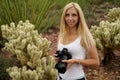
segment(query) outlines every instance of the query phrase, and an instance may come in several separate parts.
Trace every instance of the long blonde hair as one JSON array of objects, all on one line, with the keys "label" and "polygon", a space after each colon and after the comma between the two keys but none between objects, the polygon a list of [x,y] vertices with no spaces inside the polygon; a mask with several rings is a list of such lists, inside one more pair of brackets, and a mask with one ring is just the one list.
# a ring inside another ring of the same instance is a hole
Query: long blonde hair
[{"label": "long blonde hair", "polygon": [[65,26],[67,26],[65,22],[65,14],[68,9],[74,7],[77,11],[79,16],[78,29],[77,27],[78,33],[81,37],[81,45],[85,48],[86,48],[87,51],[90,47],[91,49],[91,46],[95,44],[94,40],[89,30],[85,20],[83,12],[80,6],[79,5],[79,4],[72,2],[70,3],[69,3],[65,6],[61,17],[60,30],[60,36],[64,36],[64,33],[68,32],[67,31],[67,27]]}]

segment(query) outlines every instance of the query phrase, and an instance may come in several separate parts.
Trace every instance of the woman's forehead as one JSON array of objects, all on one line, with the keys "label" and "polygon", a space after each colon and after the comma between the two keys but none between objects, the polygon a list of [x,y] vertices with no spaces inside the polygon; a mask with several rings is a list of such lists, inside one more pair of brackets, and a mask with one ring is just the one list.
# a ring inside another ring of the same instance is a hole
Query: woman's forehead
[{"label": "woman's forehead", "polygon": [[69,7],[66,11],[66,13],[72,12],[77,13],[77,12],[76,8],[72,7],[70,9]]}]

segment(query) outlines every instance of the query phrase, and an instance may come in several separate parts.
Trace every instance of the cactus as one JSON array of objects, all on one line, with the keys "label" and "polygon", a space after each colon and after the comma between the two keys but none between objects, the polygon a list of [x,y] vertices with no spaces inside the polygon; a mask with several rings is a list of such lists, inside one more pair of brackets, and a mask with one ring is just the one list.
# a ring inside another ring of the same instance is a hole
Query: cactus
[{"label": "cactus", "polygon": [[55,80],[57,75],[57,71],[54,69],[54,65],[55,63],[52,56],[51,57],[48,53],[50,50],[50,46],[51,42],[47,40],[48,39],[42,37],[42,34],[38,34],[38,31],[33,29],[36,27],[32,24],[27,20],[24,22],[20,21],[18,25],[16,27],[14,23],[11,23],[10,26],[6,25],[2,25],[1,28],[3,37],[9,41],[5,43],[5,47],[1,50],[8,51],[11,53],[11,56],[16,56],[17,58],[21,63],[22,67],[18,68],[17,66],[11,67],[10,67],[6,70],[9,74],[12,79],[13,80],[48,80],[49,77],[49,80]]},{"label": "cactus", "polygon": [[110,9],[107,15],[106,14],[106,18],[109,20],[107,21],[113,22],[117,20],[118,19],[120,19],[120,8],[118,7],[119,8],[114,8]]},{"label": "cactus", "polygon": [[[101,58],[103,62],[104,65],[106,65],[112,62],[110,61],[115,57],[113,51],[119,49],[120,49],[120,15],[118,15],[118,13],[120,14],[120,8],[114,8],[112,9],[111,9],[109,13],[108,12],[107,16],[109,20],[107,21],[101,21],[99,25],[100,26],[91,26],[91,29],[90,30],[93,35],[94,38],[96,42],[97,49],[101,51],[103,54],[103,56]],[[114,11],[116,12],[113,12]]]}]

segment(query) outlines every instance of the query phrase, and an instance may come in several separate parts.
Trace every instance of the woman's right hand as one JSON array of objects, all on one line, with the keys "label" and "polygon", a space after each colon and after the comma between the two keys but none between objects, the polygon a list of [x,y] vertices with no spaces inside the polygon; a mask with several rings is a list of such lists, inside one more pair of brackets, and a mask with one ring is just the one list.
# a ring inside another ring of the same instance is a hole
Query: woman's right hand
[{"label": "woman's right hand", "polygon": [[56,58],[57,54],[53,53],[52,56],[53,56],[56,63],[57,63],[59,59],[58,58],[57,56]]}]

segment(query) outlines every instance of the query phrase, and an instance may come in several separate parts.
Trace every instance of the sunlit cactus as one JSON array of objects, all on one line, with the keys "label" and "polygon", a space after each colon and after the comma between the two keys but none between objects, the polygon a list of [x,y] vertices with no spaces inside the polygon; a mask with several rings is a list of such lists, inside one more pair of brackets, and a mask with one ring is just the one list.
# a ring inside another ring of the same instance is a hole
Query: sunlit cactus
[{"label": "sunlit cactus", "polygon": [[9,25],[2,25],[1,28],[3,37],[9,41],[5,43],[5,48],[4,46],[3,50],[8,51],[10,52],[12,56],[16,56],[17,58],[21,63],[22,67],[20,68],[19,68],[16,66],[8,68],[7,71],[12,79],[13,80],[48,80],[49,77],[49,80],[55,80],[56,78],[57,72],[54,68],[54,63],[55,65],[52,55],[51,57],[48,53],[50,50],[50,43],[52,43],[45,38],[43,38],[41,34],[38,34],[37,30],[34,30],[35,26],[28,21],[24,22],[20,21],[18,25],[16,27],[14,23],[11,23],[9,27]]},{"label": "sunlit cactus", "polygon": [[[114,8],[107,14],[107,18],[108,16],[110,20],[106,21],[101,21],[99,25],[100,26],[91,26],[91,29],[90,29],[96,42],[97,49],[101,51],[103,54],[103,56],[101,58],[103,62],[104,65],[108,64],[107,63],[109,64],[114,57],[113,51],[119,49],[120,49],[120,8]],[[114,11],[116,12],[113,12]],[[114,22],[111,22],[112,21]]]},{"label": "sunlit cactus", "polygon": [[120,19],[120,8],[118,7],[119,8],[114,8],[109,10],[108,14],[106,16],[108,19],[108,21],[113,22],[117,20],[118,19]]}]

